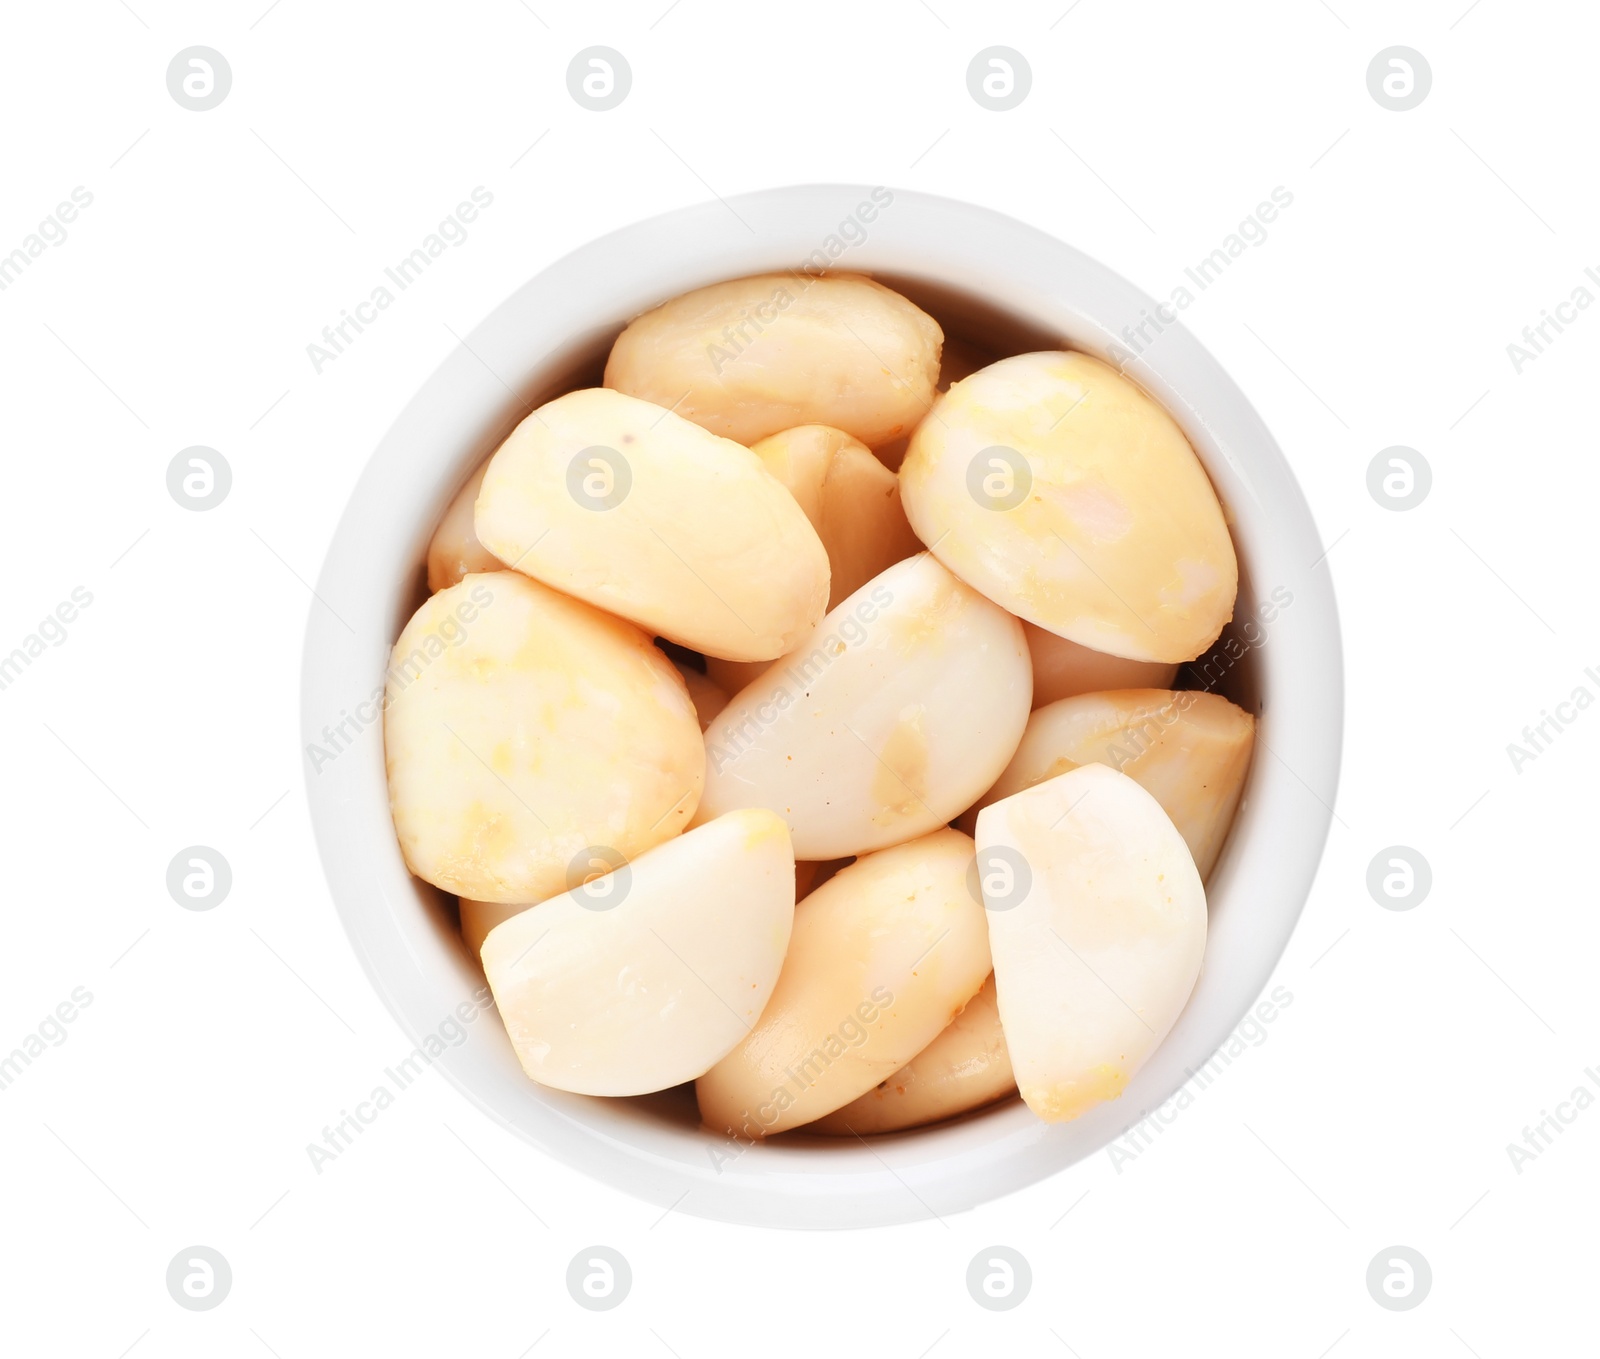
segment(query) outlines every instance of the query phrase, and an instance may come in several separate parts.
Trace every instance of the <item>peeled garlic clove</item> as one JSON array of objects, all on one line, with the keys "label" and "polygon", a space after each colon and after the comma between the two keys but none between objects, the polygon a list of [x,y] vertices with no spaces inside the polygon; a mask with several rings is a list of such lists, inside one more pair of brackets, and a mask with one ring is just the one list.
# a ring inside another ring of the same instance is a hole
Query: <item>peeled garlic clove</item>
[{"label": "peeled garlic clove", "polygon": [[1069,1120],[1118,1095],[1173,1026],[1195,985],[1204,952],[1207,922],[1204,889],[1183,839],[1154,798],[1125,774],[1091,763],[985,807],[977,821],[977,866],[988,915],[1000,1015],[1020,1092],[1031,1110],[1050,1123]]},{"label": "peeled garlic clove", "polygon": [[624,1096],[655,1092],[697,1078],[751,1032],[774,990],[789,942],[794,910],[794,863],[784,823],[767,811],[737,811],[645,852],[629,863],[513,917],[490,932],[482,951],[485,972],[514,1049],[527,1075],[544,1086],[591,1095]]},{"label": "peeled garlic clove", "polygon": [[538,902],[567,889],[569,864],[580,851],[599,845],[627,859],[678,833],[694,815],[703,781],[705,747],[682,679],[640,630],[511,571],[475,574],[425,601],[393,647],[385,695],[385,746],[391,808],[401,850],[412,873],[447,891],[476,900],[507,903]]},{"label": "peeled garlic clove", "polygon": [[806,425],[772,435],[751,447],[771,473],[790,490],[816,530],[826,550],[831,572],[829,607],[833,607],[890,566],[923,550],[900,506],[898,480],[864,444],[839,430],[821,425]]},{"label": "peeled garlic clove", "polygon": [[947,829],[862,858],[813,891],[796,909],[788,953],[776,987],[756,1027],[696,1083],[701,1120],[711,1129],[744,1137],[763,1137],[801,1125],[854,1100],[926,1047],[976,993],[991,968],[984,916],[968,885],[974,845],[968,837]]},{"label": "peeled garlic clove", "polygon": [[736,696],[705,732],[708,768],[700,815],[702,821],[740,806],[765,806],[786,818],[801,858],[830,860],[895,844],[947,823],[994,781],[1009,760],[1026,724],[1031,694],[1031,671],[1019,622],[957,579],[933,558],[923,553],[888,569],[832,611],[806,640]]},{"label": "peeled garlic clove", "polygon": [[728,694],[705,674],[689,666],[673,661],[675,666],[685,683],[702,732],[728,703]]},{"label": "peeled garlic clove", "polygon": [[933,399],[943,335],[935,321],[899,294],[862,276],[777,273],[719,283],[684,294],[635,319],[616,340],[605,370],[604,385],[672,409],[714,433],[747,444],[796,425],[819,423],[842,429],[872,447],[905,433],[926,412]]},{"label": "peeled garlic clove", "polygon": [[1045,352],[1003,359],[954,385],[918,427],[900,472],[903,502],[916,533],[955,574],[1018,616],[1093,650],[1137,660],[1180,663],[1205,653],[1231,617],[1237,590],[1237,562],[1222,510],[1199,460],[1174,420],[1138,387],[1105,364],[1080,353]]},{"label": "peeled garlic clove", "polygon": [[958,822],[964,829],[972,827],[981,808],[1071,769],[1093,763],[1117,769],[1152,794],[1183,837],[1203,881],[1210,875],[1228,834],[1251,761],[1255,732],[1255,718],[1221,696],[1204,692],[1145,689],[1082,695],[1036,709],[1012,760],[990,791]]},{"label": "peeled garlic clove", "polygon": [[486,460],[451,501],[430,542],[427,555],[427,579],[430,592],[436,592],[458,583],[468,574],[503,570],[505,565],[480,543],[474,530],[474,506],[488,465]]},{"label": "peeled garlic clove", "polygon": [[475,530],[483,544],[514,569],[692,649],[738,660],[770,660],[784,653],[819,620],[826,608],[829,580],[826,551],[794,499],[747,448],[715,436],[668,410],[606,388],[572,392],[537,409],[507,438],[490,462],[476,505]]},{"label": "peeled garlic clove", "polygon": [[1061,699],[1083,694],[1125,689],[1169,689],[1176,677],[1179,667],[1176,663],[1136,661],[1096,652],[1025,621],[1024,627],[1033,667],[1035,709]]},{"label": "peeled garlic clove", "polygon": [[991,1103],[1015,1092],[1016,1085],[999,1017],[995,983],[992,973],[974,998],[931,1043],[902,1068],[851,1103],[809,1125],[806,1130],[826,1135],[865,1135],[897,1131],[934,1123]]}]

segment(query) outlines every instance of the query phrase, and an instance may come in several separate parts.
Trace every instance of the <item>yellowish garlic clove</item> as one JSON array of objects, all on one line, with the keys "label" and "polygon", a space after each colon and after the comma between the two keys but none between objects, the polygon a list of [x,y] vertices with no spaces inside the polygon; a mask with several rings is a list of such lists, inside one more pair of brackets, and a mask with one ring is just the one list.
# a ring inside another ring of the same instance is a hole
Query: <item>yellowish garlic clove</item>
[{"label": "yellowish garlic clove", "polygon": [[1030,1108],[1049,1123],[1073,1119],[1120,1093],[1174,1025],[1197,981],[1205,946],[1207,920],[1204,888],[1183,839],[1154,798],[1130,778],[1100,764],[1088,764],[992,804],[977,816],[976,865],[987,912],[1001,1021],[1020,1093]]},{"label": "yellowish garlic clove", "polygon": [[604,385],[672,409],[712,432],[747,445],[784,429],[815,422],[840,428],[873,448],[907,433],[933,403],[943,335],[938,323],[902,296],[865,277],[778,272],[714,284],[674,298],[632,321],[616,340],[606,365]]},{"label": "yellowish garlic clove", "polygon": [[391,809],[402,853],[414,875],[468,899],[507,903],[538,902],[566,889],[569,866],[578,853],[599,845],[627,860],[681,831],[694,814],[704,779],[704,742],[682,679],[648,637],[635,627],[513,572],[475,574],[424,601],[394,646],[387,678],[383,727]]},{"label": "yellowish garlic clove", "polygon": [[829,584],[827,555],[815,531],[791,496],[750,451],[662,408],[609,389],[595,387],[562,396],[531,413],[494,453],[476,503],[475,528],[480,541],[510,567],[691,649],[740,660],[771,660],[789,650],[825,613]]},{"label": "yellowish garlic clove", "polygon": [[483,944],[482,959],[500,1016],[526,1074],[543,1085],[583,1094],[617,1096],[645,1094],[685,1083],[701,1075],[751,1032],[773,992],[788,947],[794,911],[794,863],[784,823],[767,811],[735,812],[654,848],[494,927]]},{"label": "yellowish garlic clove", "polygon": [[935,1123],[984,1106],[1015,1093],[1016,1085],[1000,1021],[994,977],[992,973],[978,993],[939,1035],[911,1061],[858,1099],[809,1125],[806,1130],[824,1135],[847,1136],[894,1132]]},{"label": "yellowish garlic clove", "polygon": [[859,859],[812,892],[795,910],[793,932],[779,981],[756,1027],[696,1083],[701,1118],[709,1128],[741,1138],[762,1138],[813,1120],[856,1099],[925,1048],[978,991],[991,967],[983,910],[971,894],[972,840],[947,829]]},{"label": "yellowish garlic clove", "polygon": [[993,787],[956,824],[971,833],[981,808],[1083,764],[1103,764],[1124,773],[1153,795],[1184,838],[1202,879],[1209,877],[1226,840],[1250,765],[1255,737],[1255,718],[1219,695],[1197,691],[1127,690],[1077,696],[1036,709],[1012,760]]},{"label": "yellowish garlic clove", "polygon": [[700,814],[702,821],[740,806],[765,806],[785,817],[802,859],[833,859],[882,848],[944,826],[996,779],[1020,740],[1030,706],[1031,672],[1019,622],[956,578],[928,554],[922,554],[890,568],[838,606],[798,647],[733,698],[706,732],[707,774]]},{"label": "yellowish garlic clove", "polygon": [[894,563],[923,551],[900,506],[898,480],[864,444],[840,430],[821,425],[805,425],[770,436],[751,447],[771,473],[790,490],[816,530],[828,554],[831,574],[830,609]]},{"label": "yellowish garlic clove", "polygon": [[1107,365],[1082,353],[1042,352],[1003,359],[955,384],[917,428],[899,473],[905,509],[916,533],[955,574],[1018,616],[1090,649],[1134,660],[1174,663],[1198,657],[1213,643],[1232,614],[1237,588],[1237,562],[1221,506],[1197,457],[1174,420],[1132,382]]}]

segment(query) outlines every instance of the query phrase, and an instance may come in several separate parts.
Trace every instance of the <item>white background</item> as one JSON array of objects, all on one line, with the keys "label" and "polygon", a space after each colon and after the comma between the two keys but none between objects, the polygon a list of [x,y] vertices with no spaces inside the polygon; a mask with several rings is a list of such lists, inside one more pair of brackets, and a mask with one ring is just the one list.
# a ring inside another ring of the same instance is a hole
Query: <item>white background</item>
[{"label": "white background", "polygon": [[[1598,1111],[1586,1110],[1519,1173],[1507,1151],[1598,1064],[1594,878],[1578,866],[1594,835],[1594,709],[1517,773],[1505,747],[1600,665],[1593,601],[1596,308],[1517,374],[1505,347],[1598,268],[1593,7],[1478,0],[1271,0],[1227,5],[840,0],[794,5],[473,0],[449,5],[86,0],[5,8],[0,80],[5,140],[0,252],[11,251],[79,184],[94,203],[0,295],[7,566],[0,653],[81,586],[94,602],[0,697],[11,874],[0,963],[0,1055],[81,985],[94,1000],[0,1097],[6,1187],[0,1267],[0,1348],[15,1355],[478,1355],[973,1354],[1520,1355],[1591,1347]],[[1184,318],[1256,402],[1295,465],[1323,532],[1343,614],[1349,699],[1344,778],[1322,873],[1276,978],[1294,1001],[1239,1060],[1128,1164],[1102,1156],[975,1213],[889,1230],[807,1235],[734,1229],[640,1204],[542,1158],[429,1074],[319,1176],[305,1152],[409,1047],[360,972],[326,894],[305,811],[295,692],[309,588],[348,490],[380,434],[461,333],[546,262],[616,225],[718,194],[824,179],[922,189],[980,201],[1062,236],[1162,297],[1280,184],[1294,203]],[[305,349],[478,184],[495,196],[469,235],[319,376]],[[596,1241],[628,1256],[634,1291],[617,1311],[587,1313],[565,1291],[567,1260]],[[1368,861],[1389,844],[1414,846],[1433,866],[1432,894],[1411,912],[1380,910],[1365,888]],[[978,1308],[963,1284],[969,1259],[999,1242],[1032,1262],[1033,1295],[1003,1315]],[[172,855],[198,842],[227,856],[235,885],[216,911],[178,910],[163,881]],[[235,484],[218,510],[186,513],[166,493],[166,464],[192,443],[223,451]],[[169,1259],[199,1242],[232,1263],[232,1294],[213,1312],[180,1310],[163,1282]],[[566,63],[592,43],[624,52],[635,83],[614,112],[585,111],[567,94]],[[1013,112],[985,111],[966,92],[967,62],[993,43],[1025,54],[1034,88]],[[1367,1294],[1368,1261],[1394,1243],[1423,1252],[1435,1279],[1423,1306],[1395,1314]],[[1435,474],[1426,502],[1396,514],[1368,495],[1366,465],[1392,443],[1420,449]],[[1425,53],[1434,87],[1412,112],[1381,109],[1365,86],[1369,59],[1394,43]],[[234,86],[213,111],[186,111],[166,91],[168,60],[195,43],[226,54]]]}]

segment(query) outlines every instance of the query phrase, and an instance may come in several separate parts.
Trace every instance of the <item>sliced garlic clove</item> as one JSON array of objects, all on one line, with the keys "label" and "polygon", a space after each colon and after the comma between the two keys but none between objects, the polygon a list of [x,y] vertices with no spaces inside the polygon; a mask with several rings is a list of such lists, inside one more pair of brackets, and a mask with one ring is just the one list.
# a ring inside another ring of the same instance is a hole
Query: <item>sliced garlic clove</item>
[{"label": "sliced garlic clove", "polygon": [[794,499],[747,448],[712,434],[672,412],[613,390],[597,388],[569,393],[537,409],[507,438],[490,462],[476,505],[475,528],[480,541],[512,568],[694,650],[740,660],[770,660],[784,653],[822,617],[830,588],[826,551]]},{"label": "sliced garlic clove", "polygon": [[1105,364],[1081,353],[1045,352],[1004,359],[955,384],[917,428],[900,472],[903,502],[916,533],[955,574],[1020,617],[1094,650],[1135,660],[1180,663],[1203,654],[1230,619],[1237,591],[1237,561],[1221,507],[1198,458],[1174,420],[1133,383]]},{"label": "sliced garlic clove", "polygon": [[1154,798],[1125,774],[1091,763],[994,803],[978,814],[976,864],[987,910],[1000,1016],[1020,1093],[1033,1112],[1050,1123],[1070,1120],[1118,1094],[1169,1032],[1193,990],[1204,954],[1207,921],[1204,888],[1183,839]]},{"label": "sliced garlic clove", "polygon": [[752,1031],[773,993],[789,942],[794,910],[794,862],[785,825],[768,811],[751,810],[732,813],[645,852],[625,865],[515,916],[491,931],[481,950],[485,971],[509,1037],[526,1074],[542,1085],[589,1095],[628,1096],[662,1090],[698,1078]]},{"label": "sliced garlic clove", "polygon": [[971,894],[972,840],[946,829],[862,858],[837,873],[796,907],[792,937],[779,981],[755,1029],[696,1082],[702,1120],[709,1128],[741,1137],[763,1137],[809,1122],[859,1097],[927,1046],[978,991],[991,967],[983,909]]},{"label": "sliced garlic clove", "polygon": [[978,993],[939,1035],[912,1060],[858,1099],[809,1125],[806,1131],[843,1136],[894,1132],[938,1122],[995,1102],[1017,1090],[1000,1020],[994,978],[992,973]]},{"label": "sliced garlic clove", "polygon": [[600,845],[627,859],[678,833],[694,816],[704,777],[704,745],[683,680],[639,629],[513,572],[472,575],[423,602],[396,642],[386,680],[384,732],[391,809],[402,853],[412,873],[445,890],[475,900],[510,903],[540,901],[567,889],[569,865],[579,852]]},{"label": "sliced garlic clove", "polygon": [[923,553],[888,569],[832,611],[802,644],[737,695],[705,732],[708,767],[700,814],[701,821],[741,806],[765,806],[786,818],[801,858],[829,859],[862,853],[906,840],[946,824],[997,778],[1019,741],[1030,707],[1031,671],[1019,622],[953,576],[936,560]]},{"label": "sliced garlic clove", "polygon": [[631,322],[614,343],[605,371],[605,385],[672,409],[712,432],[747,445],[779,431],[812,422],[834,426],[873,447],[906,433],[933,401],[943,335],[937,323],[905,298],[868,278],[842,274],[820,277],[782,272],[714,284],[674,298]]},{"label": "sliced garlic clove", "polygon": [[1251,763],[1255,733],[1255,718],[1221,696],[1198,691],[1129,690],[1076,696],[1035,710],[1012,760],[993,787],[956,823],[970,832],[981,808],[1071,769],[1094,762],[1119,770],[1153,795],[1184,838],[1203,881],[1209,877],[1227,837]]}]

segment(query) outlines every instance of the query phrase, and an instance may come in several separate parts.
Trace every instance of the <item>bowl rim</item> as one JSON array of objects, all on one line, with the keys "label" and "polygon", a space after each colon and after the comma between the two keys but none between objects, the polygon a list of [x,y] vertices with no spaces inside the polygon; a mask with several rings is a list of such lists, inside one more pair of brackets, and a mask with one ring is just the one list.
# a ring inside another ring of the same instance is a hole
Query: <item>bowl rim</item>
[{"label": "bowl rim", "polygon": [[[1208,899],[1228,906],[1211,924],[1202,976],[1179,1021],[1119,1098],[1066,1125],[1044,1125],[1015,1102],[952,1123],[846,1146],[800,1137],[754,1147],[664,1124],[643,1101],[596,1102],[536,1087],[523,1076],[498,1025],[459,1022],[472,1041],[450,1039],[431,1061],[478,1109],[558,1161],[656,1205],[726,1222],[775,1227],[863,1227],[945,1216],[1030,1186],[1107,1147],[1207,1067],[1270,981],[1315,879],[1333,815],[1344,723],[1342,649],[1332,582],[1311,510],[1285,456],[1251,403],[1172,310],[1075,247],[1017,219],[963,200],[883,186],[804,183],[681,207],[613,230],[549,263],[494,306],[420,385],[370,453],[330,540],[307,621],[301,671],[301,727],[308,812],[333,905],[362,968],[405,1035],[422,1051],[469,999],[463,957],[444,958],[439,923],[415,920],[419,898],[392,837],[375,837],[376,810],[389,825],[379,712],[360,677],[380,681],[406,600],[395,559],[418,561],[443,505],[569,356],[654,304],[704,283],[787,267],[825,253],[832,271],[911,276],[991,303],[1000,311],[1113,363],[1159,400],[1185,431],[1223,500],[1256,605],[1269,585],[1290,598],[1249,647],[1262,684],[1256,756],[1225,853],[1208,883]],[[341,736],[356,694],[355,734],[323,760],[331,715]],[[398,481],[417,521],[386,518]],[[356,634],[341,614],[383,626]],[[386,543],[387,583],[370,545]]]}]

